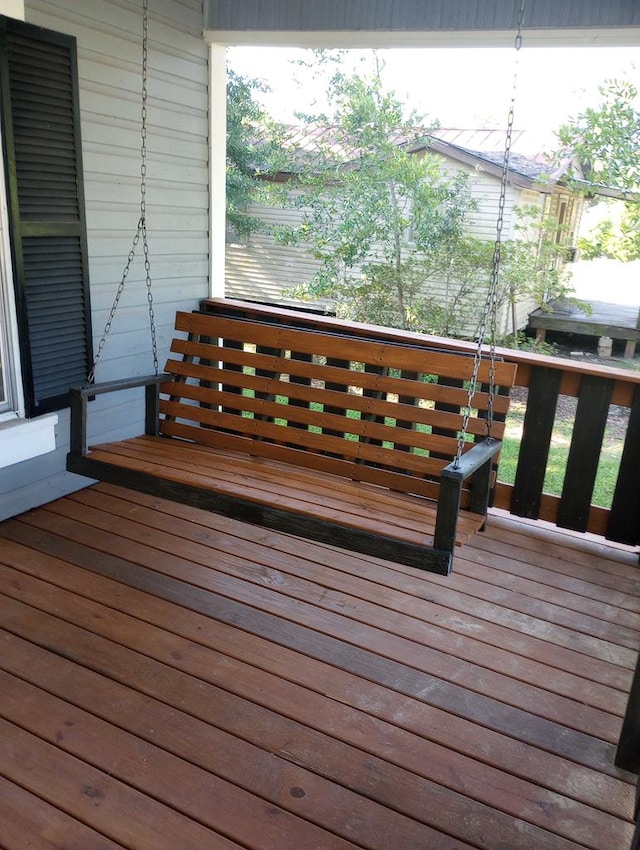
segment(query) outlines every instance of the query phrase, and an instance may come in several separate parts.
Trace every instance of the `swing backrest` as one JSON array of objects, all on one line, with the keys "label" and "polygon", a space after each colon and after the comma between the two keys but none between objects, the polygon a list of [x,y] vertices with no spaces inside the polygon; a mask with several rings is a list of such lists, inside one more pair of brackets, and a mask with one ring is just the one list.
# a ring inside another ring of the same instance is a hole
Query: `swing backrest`
[{"label": "swing backrest", "polygon": [[[175,326],[188,337],[174,339],[170,350],[180,358],[170,358],[165,369],[172,377],[160,387],[168,397],[161,402],[161,434],[282,461],[437,499],[439,473],[455,456],[468,393],[465,385],[474,370],[471,356],[294,327],[200,313],[178,313]],[[497,390],[494,407],[497,420],[504,419],[509,403],[507,392],[514,382],[515,366],[499,362],[495,365]],[[467,430],[469,448],[486,434],[487,392],[477,392]],[[496,420],[491,435],[500,439],[505,425]],[[488,364],[481,364],[480,381],[489,381]]]}]

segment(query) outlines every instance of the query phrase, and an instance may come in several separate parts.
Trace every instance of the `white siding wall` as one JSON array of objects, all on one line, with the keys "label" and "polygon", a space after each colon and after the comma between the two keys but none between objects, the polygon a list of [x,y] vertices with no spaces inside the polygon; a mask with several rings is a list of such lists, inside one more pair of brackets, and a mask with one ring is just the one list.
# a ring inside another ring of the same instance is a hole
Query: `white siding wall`
[{"label": "white siding wall", "polygon": [[[455,163],[451,160],[441,158],[443,170],[451,175],[461,171],[470,176],[470,182],[471,194],[477,205],[477,209],[470,214],[468,221],[468,229],[469,235],[487,241],[495,240],[500,193],[500,182],[498,178],[486,172],[463,163]],[[523,204],[521,197],[522,190],[509,184],[506,193],[504,219],[502,235],[506,240],[513,237],[516,220],[514,207]]]},{"label": "white siding wall", "polygon": [[[202,37],[202,0],[153,0],[149,28],[147,214],[160,366],[164,366],[176,308],[191,309],[208,293],[208,49]],[[94,342],[100,339],[138,222],[140,190],[140,75],[141,1],[131,0],[26,0],[26,21],[77,37]],[[113,328],[106,345],[97,377],[100,381],[152,372],[143,263],[137,258],[132,268]],[[56,452],[0,471],[0,519],[84,486],[88,481],[64,472],[68,440],[68,411],[60,411]],[[90,437],[93,441],[136,433],[142,428],[141,397],[101,397],[90,405]]]},{"label": "white siding wall", "polygon": [[[285,247],[276,245],[270,236],[263,234],[252,234],[246,245],[227,245],[225,272],[227,296],[288,305],[297,303],[283,293],[295,286],[310,281],[320,265],[300,247]],[[500,183],[497,178],[475,168],[441,157],[443,171],[453,174],[462,170],[471,177],[471,194],[478,208],[469,215],[467,226],[469,235],[487,241],[495,240],[500,190]],[[516,220],[515,206],[542,201],[539,193],[530,193],[531,197],[524,200],[520,188],[508,186],[505,207],[503,238],[513,238]],[[301,220],[300,211],[275,207],[254,207],[248,211],[271,225],[291,225]],[[447,299],[446,284],[429,280],[428,287],[434,298]],[[531,306],[528,302],[517,309],[521,326],[526,325]],[[510,329],[511,316],[505,310],[499,318],[499,331]],[[327,309],[332,309],[328,302],[304,302],[305,306]],[[463,329],[466,336],[472,336],[477,328],[470,324]]]},{"label": "white siding wall", "polygon": [[[255,232],[246,239],[246,244],[227,244],[225,270],[226,294],[231,297],[289,305],[300,306],[300,301],[296,301],[289,293],[292,289],[312,279],[320,264],[300,247],[289,247],[278,245],[268,234]],[[302,212],[295,209],[283,209],[279,207],[252,207],[247,211],[270,226],[296,225],[302,221]],[[321,310],[327,308],[325,303],[305,301],[303,306]]]}]

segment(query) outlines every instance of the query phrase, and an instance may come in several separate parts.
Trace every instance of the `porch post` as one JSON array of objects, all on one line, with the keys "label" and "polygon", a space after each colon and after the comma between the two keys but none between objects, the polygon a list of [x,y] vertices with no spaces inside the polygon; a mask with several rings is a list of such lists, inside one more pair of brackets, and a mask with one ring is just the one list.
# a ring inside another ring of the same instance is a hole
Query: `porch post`
[{"label": "porch post", "polygon": [[637,774],[640,773],[640,653],[637,659],[626,710],[615,758],[615,765],[620,768]]},{"label": "porch post", "polygon": [[226,201],[225,179],[226,171],[226,45],[213,43],[209,47],[209,111],[210,157],[209,169],[210,194],[209,285],[209,297],[223,297],[225,293],[225,247],[226,217],[225,213]]}]

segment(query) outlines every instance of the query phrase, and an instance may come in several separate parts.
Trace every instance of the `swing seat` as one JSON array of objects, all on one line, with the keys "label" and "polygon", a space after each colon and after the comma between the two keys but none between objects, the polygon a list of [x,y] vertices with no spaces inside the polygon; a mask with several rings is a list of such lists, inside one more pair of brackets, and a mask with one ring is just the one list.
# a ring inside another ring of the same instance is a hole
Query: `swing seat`
[{"label": "swing seat", "polygon": [[[463,386],[472,376],[473,356],[343,334],[320,320],[313,328],[260,321],[259,316],[248,318],[199,312],[176,314],[176,330],[182,334],[173,340],[165,375],[72,389],[72,438],[66,467],[72,472],[204,508],[251,523],[442,574],[449,574],[455,545],[463,543],[484,524],[504,422],[494,422],[492,438],[485,438],[489,394],[478,391],[466,431],[468,440],[458,466],[454,460],[469,391]],[[100,393],[146,385],[146,435],[86,448],[88,399]],[[515,365],[496,362],[494,412],[502,421],[509,407],[508,391],[515,379]],[[489,364],[481,363],[479,381],[489,381]]]}]

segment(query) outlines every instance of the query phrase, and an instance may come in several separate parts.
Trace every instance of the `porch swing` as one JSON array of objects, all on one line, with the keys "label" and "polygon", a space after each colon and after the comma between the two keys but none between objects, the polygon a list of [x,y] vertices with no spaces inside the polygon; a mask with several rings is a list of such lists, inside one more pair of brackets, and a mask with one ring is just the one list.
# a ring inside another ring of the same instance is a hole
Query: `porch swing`
[{"label": "porch swing", "polygon": [[[451,571],[454,549],[484,527],[516,366],[497,360],[495,348],[498,274],[514,111],[513,96],[509,112],[492,270],[475,352],[444,350],[420,335],[359,325],[225,299],[208,299],[197,312],[177,312],[176,331],[164,373],[159,373],[146,219],[146,135],[148,0],[143,0],[140,219],[87,384],[71,390],[71,433],[67,467],[70,472],[205,509],[246,522],[375,557],[445,575]],[[96,384],[95,373],[139,243],[143,246],[154,375]],[[99,394],[145,387],[145,435],[88,448],[87,443],[88,401]],[[515,47],[520,50],[525,0],[521,2]],[[490,337],[488,361],[482,356],[487,331]]]}]

